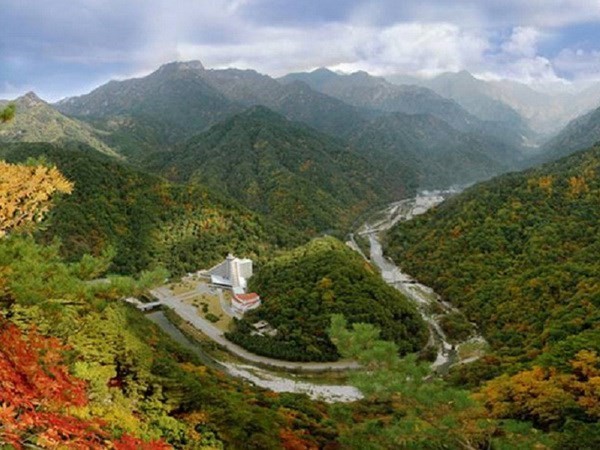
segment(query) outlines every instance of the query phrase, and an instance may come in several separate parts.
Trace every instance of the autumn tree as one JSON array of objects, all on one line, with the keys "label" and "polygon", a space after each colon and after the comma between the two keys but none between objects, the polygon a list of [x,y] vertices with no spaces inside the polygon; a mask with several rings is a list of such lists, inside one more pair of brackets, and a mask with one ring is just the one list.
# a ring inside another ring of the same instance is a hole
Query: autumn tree
[{"label": "autumn tree", "polygon": [[56,168],[33,164],[17,165],[0,161],[0,238],[16,228],[41,221],[50,207],[53,196],[58,193],[71,193],[73,186]]},{"label": "autumn tree", "polygon": [[570,418],[584,419],[590,422],[597,422],[600,418],[600,358],[595,351],[581,350],[571,362],[572,373],[566,373],[553,368],[534,367],[511,376],[504,375],[487,383],[479,394],[493,417],[500,418],[519,418],[532,421],[543,428],[560,425]]},{"label": "autumn tree", "polygon": [[24,334],[14,325],[0,318],[0,446],[9,445],[17,449],[31,447],[42,448],[105,449],[128,450],[132,449],[160,450],[171,448],[161,441],[144,442],[132,436],[124,435],[116,440],[112,440],[109,434],[105,431],[101,420],[82,420],[71,412],[88,404],[85,382],[72,376],[63,362],[63,355],[67,348],[62,345],[58,339],[41,336],[34,329]]}]

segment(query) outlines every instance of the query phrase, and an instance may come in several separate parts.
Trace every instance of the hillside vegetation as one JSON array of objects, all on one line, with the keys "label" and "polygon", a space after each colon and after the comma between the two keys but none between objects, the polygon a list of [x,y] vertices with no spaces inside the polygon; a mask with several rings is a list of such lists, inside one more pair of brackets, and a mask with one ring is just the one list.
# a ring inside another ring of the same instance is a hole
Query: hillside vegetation
[{"label": "hillside vegetation", "polygon": [[580,349],[600,349],[600,171],[600,146],[533,170],[505,175],[472,188],[419,218],[397,225],[387,237],[387,252],[409,273],[432,287],[479,325],[500,360],[488,360],[495,365],[501,364],[518,365],[535,361],[566,368],[566,364]]},{"label": "hillside vegetation", "polygon": [[[246,315],[237,324],[236,330],[228,335],[230,339],[256,353],[289,360],[312,361],[325,361],[336,360],[339,356],[327,333],[332,314],[343,314],[350,323],[360,322],[371,323],[381,328],[382,338],[395,342],[402,354],[419,350],[427,340],[427,328],[412,304],[397,291],[385,283],[376,271],[356,253],[341,242],[331,237],[319,238],[269,261],[250,279],[250,290],[258,292],[264,300],[260,308]],[[254,329],[251,324],[264,319],[278,331],[275,337],[250,335]]]},{"label": "hillside vegetation", "polygon": [[[102,153],[112,156],[119,157],[118,153],[103,141],[105,134],[85,123],[78,120],[67,117],[39,98],[32,91],[16,99],[13,103],[16,113],[12,119],[0,127],[0,143],[19,142],[46,142],[60,144],[71,142],[79,142],[90,146]],[[0,111],[2,108],[2,102],[0,102]]]},{"label": "hillside vegetation", "polygon": [[47,222],[38,234],[45,243],[57,237],[62,241],[62,253],[70,260],[77,259],[88,253],[99,256],[107,252],[113,255],[111,270],[130,275],[160,264],[175,274],[210,267],[230,251],[260,260],[280,248],[299,243],[301,238],[299,234],[268,221],[231,200],[197,185],[180,185],[167,182],[151,175],[140,172],[101,155],[88,147],[73,145],[67,149],[47,144],[14,144],[0,146],[0,155],[11,161],[24,161],[29,157],[40,158],[57,165],[66,178],[75,183],[72,195],[59,199]]},{"label": "hillside vegetation", "polygon": [[[372,165],[363,157],[346,149],[344,143],[305,126],[288,120],[264,107],[255,107],[228,120],[193,138],[176,150],[155,155],[149,162],[150,167],[175,180],[185,181],[190,180],[206,185],[235,199],[249,208],[291,227],[311,232],[344,228],[349,226],[356,216],[367,209],[384,202],[389,198],[389,186],[379,186],[379,168]],[[402,190],[403,179],[395,179],[397,189]]]}]

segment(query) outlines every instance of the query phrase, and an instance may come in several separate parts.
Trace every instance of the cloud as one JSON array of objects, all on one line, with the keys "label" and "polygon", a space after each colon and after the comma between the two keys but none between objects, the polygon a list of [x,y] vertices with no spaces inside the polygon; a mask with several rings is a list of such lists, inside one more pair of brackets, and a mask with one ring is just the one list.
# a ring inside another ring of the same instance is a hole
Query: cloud
[{"label": "cloud", "polygon": [[510,38],[502,44],[501,48],[504,53],[511,55],[522,57],[535,57],[537,52],[537,48],[540,37],[540,33],[536,28],[530,27],[517,27],[512,30]]},{"label": "cloud", "polygon": [[[0,97],[9,91],[3,85],[32,86],[50,99],[81,92],[96,83],[115,77],[119,78],[147,73],[163,63],[178,59],[200,59],[208,66],[253,68],[272,75],[324,66],[350,71],[365,70],[381,75],[398,72],[432,75],[445,71],[467,70],[495,78],[507,77],[524,81],[559,78],[557,74],[572,78],[589,77],[598,71],[598,41],[591,30],[600,20],[600,1],[578,0],[456,0],[450,6],[446,0],[305,0],[135,0],[4,0],[0,22]],[[590,44],[582,49],[573,41],[568,41],[570,30],[579,27],[587,33]]]},{"label": "cloud", "polygon": [[562,50],[552,61],[554,67],[559,71],[576,80],[600,80],[600,50],[595,50],[573,49],[568,48]]}]

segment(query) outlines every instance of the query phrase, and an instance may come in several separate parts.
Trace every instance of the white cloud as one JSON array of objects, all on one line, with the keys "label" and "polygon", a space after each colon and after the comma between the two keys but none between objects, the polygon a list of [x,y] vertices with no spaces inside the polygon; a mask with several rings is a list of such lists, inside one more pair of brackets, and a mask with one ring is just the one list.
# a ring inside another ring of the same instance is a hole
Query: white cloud
[{"label": "white cloud", "polygon": [[541,34],[536,28],[530,27],[515,27],[512,31],[510,38],[502,44],[501,48],[503,52],[509,55],[528,57],[532,58],[536,56],[538,44]]},{"label": "white cloud", "polygon": [[572,75],[577,80],[600,80],[600,50],[564,49],[553,59],[553,64],[558,70]]}]

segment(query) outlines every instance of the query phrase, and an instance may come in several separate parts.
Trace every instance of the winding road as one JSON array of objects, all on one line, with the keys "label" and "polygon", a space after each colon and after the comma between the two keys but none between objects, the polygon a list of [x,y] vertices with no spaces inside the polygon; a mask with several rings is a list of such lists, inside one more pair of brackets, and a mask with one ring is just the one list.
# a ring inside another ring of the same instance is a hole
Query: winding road
[{"label": "winding road", "polygon": [[258,355],[250,352],[226,339],[222,331],[207,320],[199,316],[195,307],[185,302],[175,295],[167,287],[160,287],[150,291],[161,304],[170,308],[184,320],[191,324],[215,342],[223,347],[232,354],[249,362],[263,366],[297,372],[316,372],[339,371],[356,369],[360,366],[355,361],[317,362],[312,363],[308,362],[293,362],[275,359]]}]

